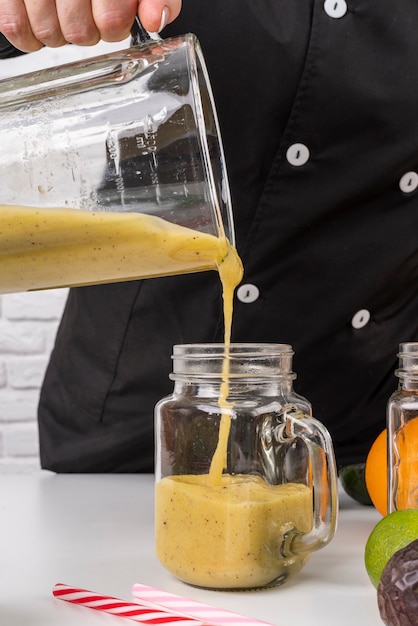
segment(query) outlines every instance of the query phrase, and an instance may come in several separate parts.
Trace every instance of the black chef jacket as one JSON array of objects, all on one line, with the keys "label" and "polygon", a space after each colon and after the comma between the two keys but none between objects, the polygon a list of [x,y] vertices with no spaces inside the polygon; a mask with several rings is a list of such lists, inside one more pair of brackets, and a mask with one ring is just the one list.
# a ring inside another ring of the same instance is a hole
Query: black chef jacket
[{"label": "black chef jacket", "polygon": [[[418,340],[418,3],[414,0],[209,0],[185,0],[181,17],[164,31],[165,36],[191,31],[197,34],[204,51],[218,109],[232,193],[238,250],[246,269],[242,288],[236,292],[232,341],[290,343],[295,349],[296,390],[311,401],[314,414],[331,432],[339,465],[363,461],[374,437],[385,427],[385,404],[397,383],[394,374],[399,342]],[[216,272],[71,289],[38,404],[42,467],[61,472],[149,471],[153,469],[153,411],[156,401],[172,391],[169,376],[173,343],[223,341],[221,285]]]}]

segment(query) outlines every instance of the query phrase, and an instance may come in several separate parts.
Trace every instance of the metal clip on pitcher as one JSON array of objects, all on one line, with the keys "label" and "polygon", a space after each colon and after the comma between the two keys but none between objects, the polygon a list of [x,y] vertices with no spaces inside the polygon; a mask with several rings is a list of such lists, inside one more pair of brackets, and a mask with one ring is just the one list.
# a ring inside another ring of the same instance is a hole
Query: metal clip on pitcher
[{"label": "metal clip on pitcher", "polygon": [[124,51],[110,53],[87,60],[0,81],[0,168],[2,183],[0,194],[0,293],[126,280],[215,269],[234,240],[230,195],[214,102],[200,45],[193,34],[166,40],[152,40],[137,21],[133,30],[134,46]]}]

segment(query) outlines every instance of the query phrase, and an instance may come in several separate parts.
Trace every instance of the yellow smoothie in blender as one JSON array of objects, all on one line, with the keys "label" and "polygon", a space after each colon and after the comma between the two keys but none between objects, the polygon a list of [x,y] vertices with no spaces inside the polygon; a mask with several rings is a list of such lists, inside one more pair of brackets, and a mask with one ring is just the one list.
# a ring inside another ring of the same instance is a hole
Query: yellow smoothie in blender
[{"label": "yellow smoothie in blender", "polygon": [[225,237],[219,237],[174,224],[158,217],[134,212],[117,212],[76,210],[61,208],[41,208],[14,206],[0,206],[0,293],[120,281],[215,269],[229,253],[237,254]]}]

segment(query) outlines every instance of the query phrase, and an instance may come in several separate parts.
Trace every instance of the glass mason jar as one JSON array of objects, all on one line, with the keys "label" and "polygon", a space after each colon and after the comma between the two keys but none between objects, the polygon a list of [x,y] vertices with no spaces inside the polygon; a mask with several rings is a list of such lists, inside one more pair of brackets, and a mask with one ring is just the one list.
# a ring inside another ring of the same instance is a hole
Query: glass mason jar
[{"label": "glass mason jar", "polygon": [[410,508],[418,508],[418,368],[418,341],[399,344],[399,367],[394,373],[399,379],[398,388],[389,399],[387,407],[388,459],[388,512]]},{"label": "glass mason jar", "polygon": [[215,105],[201,48],[195,35],[187,34],[180,37],[143,43],[124,50],[0,81],[0,171],[2,183],[0,190],[0,293],[136,279],[216,269],[235,242],[229,188]]},{"label": "glass mason jar", "polygon": [[292,347],[284,344],[232,344],[225,360],[223,344],[174,345],[173,368],[174,392],[156,405],[156,552],[161,563],[178,578],[192,585],[216,589],[245,589],[279,585],[302,569],[312,552],[326,545],[334,535],[337,515],[337,474],[331,439],[325,427],[311,416],[311,404],[293,391]]}]

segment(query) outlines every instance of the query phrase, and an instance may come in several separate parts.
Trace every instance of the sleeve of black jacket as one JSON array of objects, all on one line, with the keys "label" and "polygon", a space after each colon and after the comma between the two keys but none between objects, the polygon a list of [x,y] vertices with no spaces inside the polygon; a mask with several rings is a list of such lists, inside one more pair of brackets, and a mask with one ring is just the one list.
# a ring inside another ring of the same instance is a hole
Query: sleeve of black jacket
[{"label": "sleeve of black jacket", "polygon": [[0,34],[0,59],[5,59],[18,56],[25,54],[25,53],[19,50],[12,45],[1,32]]}]

